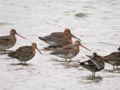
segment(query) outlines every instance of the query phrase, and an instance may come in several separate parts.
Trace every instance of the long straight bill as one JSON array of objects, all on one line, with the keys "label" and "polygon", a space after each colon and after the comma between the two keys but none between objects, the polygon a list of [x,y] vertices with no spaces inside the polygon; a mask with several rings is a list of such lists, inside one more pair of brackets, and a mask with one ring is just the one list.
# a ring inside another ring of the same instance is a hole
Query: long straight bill
[{"label": "long straight bill", "polygon": [[90,51],[92,51],[86,47],[82,45],[79,46],[81,46],[87,50]]},{"label": "long straight bill", "polygon": [[36,48],[38,52],[42,55],[43,55],[41,51],[37,48]]},{"label": "long straight bill", "polygon": [[28,39],[24,37],[17,33],[15,34],[25,39]]},{"label": "long straight bill", "polygon": [[71,34],[73,38],[77,39],[81,41],[80,39],[72,34]]}]

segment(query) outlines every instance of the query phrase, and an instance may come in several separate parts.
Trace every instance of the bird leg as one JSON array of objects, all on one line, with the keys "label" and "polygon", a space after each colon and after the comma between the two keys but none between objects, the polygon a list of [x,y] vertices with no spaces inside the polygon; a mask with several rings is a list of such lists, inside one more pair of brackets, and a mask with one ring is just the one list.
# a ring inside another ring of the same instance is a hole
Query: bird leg
[{"label": "bird leg", "polygon": [[69,62],[71,62],[72,61],[70,57]]},{"label": "bird leg", "polygon": [[118,69],[118,64],[116,67],[117,71]]},{"label": "bird leg", "polygon": [[96,78],[95,77],[95,72],[92,72],[92,79]]},{"label": "bird leg", "polygon": [[21,61],[21,65],[27,65],[26,62],[27,61],[23,61],[22,63]]},{"label": "bird leg", "polygon": [[92,73],[92,78],[96,77],[95,76],[95,71],[94,73],[95,69],[94,67]]},{"label": "bird leg", "polygon": [[3,50],[4,53],[6,53],[6,50]]},{"label": "bird leg", "polygon": [[65,58],[65,62],[67,62],[67,58]]},{"label": "bird leg", "polygon": [[26,61],[24,63],[26,66]]},{"label": "bird leg", "polygon": [[115,66],[113,64],[113,70],[115,70]]}]

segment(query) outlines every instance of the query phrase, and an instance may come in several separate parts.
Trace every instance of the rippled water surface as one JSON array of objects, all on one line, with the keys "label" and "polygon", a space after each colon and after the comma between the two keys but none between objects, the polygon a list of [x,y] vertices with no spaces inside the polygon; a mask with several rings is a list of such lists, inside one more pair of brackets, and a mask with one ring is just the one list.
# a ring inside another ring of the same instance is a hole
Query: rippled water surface
[{"label": "rippled water surface", "polygon": [[0,90],[119,90],[120,86],[120,75],[119,71],[115,72],[109,71],[112,70],[112,66],[106,63],[105,69],[100,72],[96,73],[96,80],[89,80],[91,73],[85,69],[84,69],[78,65],[77,61],[83,61],[89,59],[84,55],[96,52],[101,55],[106,55],[114,51],[117,51],[117,49],[120,45],[120,0],[0,0],[0,36],[9,34],[10,29],[15,28],[17,32],[29,39],[25,40],[17,36],[17,41],[16,45],[9,50],[14,50],[20,46],[25,45],[30,45],[32,41],[37,43],[40,49],[48,45],[38,39],[38,36],[44,36],[49,34],[52,32],[64,31],[65,28],[70,28],[73,34],[80,38],[85,46],[93,51],[89,52],[81,48],[80,52],[77,56],[73,58],[73,62],[71,63],[61,62],[65,60],[64,59],[53,56],[49,54],[51,52],[41,51],[44,55],[40,55],[38,52],[32,60],[28,61],[28,65],[19,65],[19,61],[10,58],[6,55],[0,55]]}]

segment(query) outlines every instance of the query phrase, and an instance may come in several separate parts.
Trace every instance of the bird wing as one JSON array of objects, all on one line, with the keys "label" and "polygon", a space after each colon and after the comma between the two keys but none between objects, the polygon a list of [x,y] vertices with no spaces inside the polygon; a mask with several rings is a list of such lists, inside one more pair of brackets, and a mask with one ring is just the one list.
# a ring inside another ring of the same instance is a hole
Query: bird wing
[{"label": "bird wing", "polygon": [[95,64],[90,60],[86,60],[88,61],[80,62],[80,65],[88,70],[92,71],[94,68],[97,68]]},{"label": "bird wing", "polygon": [[86,56],[90,58],[90,59],[98,68],[99,69],[104,67],[104,61],[101,61],[105,59],[100,56],[98,54],[96,58],[92,57],[94,56],[86,55]]},{"label": "bird wing", "polygon": [[72,45],[68,45],[66,46],[65,46],[62,48],[56,50],[51,53],[52,54],[56,55],[59,54],[67,55],[72,48]]},{"label": "bird wing", "polygon": [[61,32],[56,32],[52,33],[44,38],[48,39],[46,40],[54,41],[54,42],[64,38],[64,34]]},{"label": "bird wing", "polygon": [[22,46],[24,47],[19,47],[16,51],[12,52],[9,54],[7,55],[14,58],[18,58],[18,59],[22,57],[31,56],[32,48],[31,46]]},{"label": "bird wing", "polygon": [[9,36],[3,36],[1,37],[0,38],[0,45],[6,45],[6,43],[9,43],[7,42],[11,40]]},{"label": "bird wing", "polygon": [[104,56],[106,62],[107,61],[120,61],[120,56],[119,52],[114,52],[109,55]]},{"label": "bird wing", "polygon": [[72,49],[73,47],[73,45],[71,44],[64,46],[63,49]]},{"label": "bird wing", "polygon": [[53,37],[60,38],[64,38],[64,33],[62,32],[56,32],[52,33],[48,36]]},{"label": "bird wing", "polygon": [[21,46],[23,47],[19,47],[16,51],[17,52],[30,52],[31,48],[31,46]]},{"label": "bird wing", "polygon": [[68,47],[69,44],[73,44],[71,43],[64,38],[65,39],[59,39],[57,42],[56,46],[63,47],[67,45]]},{"label": "bird wing", "polygon": [[22,46],[24,47],[20,47],[15,51],[16,53],[16,57],[23,56],[29,54],[31,54],[32,50],[32,47],[30,46]]},{"label": "bird wing", "polygon": [[61,32],[53,32],[55,33],[51,33],[50,35],[42,37],[40,37],[38,38],[48,43],[49,44],[52,42],[58,43],[58,41],[64,38],[64,34]]},{"label": "bird wing", "polygon": [[0,41],[5,41],[3,40],[7,41],[11,40],[9,36],[2,36],[1,38],[0,36]]}]

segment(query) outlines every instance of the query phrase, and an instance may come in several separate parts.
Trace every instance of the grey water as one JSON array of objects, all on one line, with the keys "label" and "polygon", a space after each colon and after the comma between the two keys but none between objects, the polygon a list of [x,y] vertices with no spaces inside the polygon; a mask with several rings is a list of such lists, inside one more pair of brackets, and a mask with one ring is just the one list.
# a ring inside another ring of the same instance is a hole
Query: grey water
[{"label": "grey water", "polygon": [[119,90],[120,86],[120,72],[109,72],[109,70],[112,70],[112,66],[106,63],[105,70],[96,73],[97,79],[95,80],[88,80],[91,73],[77,64],[77,61],[83,61],[87,60],[86,54],[90,55],[94,52],[96,52],[100,55],[104,56],[109,54],[112,52],[117,51],[117,49],[120,45],[120,0],[0,0],[0,36],[9,34],[10,29],[15,29],[20,34],[29,39],[25,40],[17,36],[17,40],[16,45],[9,50],[14,50],[21,46],[26,45],[31,45],[32,42],[37,42],[39,49],[43,49],[47,44],[39,40],[37,36],[44,36],[49,34],[53,32],[63,32],[65,28],[71,29],[71,32],[82,40],[81,42],[87,47],[93,51],[89,52],[82,48],[80,48],[80,52],[77,56],[72,59],[73,61],[72,63],[62,62],[64,59],[50,55],[49,52],[42,50],[43,56],[38,53],[36,55],[33,59],[27,62],[28,64],[27,66],[19,65],[19,61],[10,58],[6,55],[0,55],[0,90]]}]

